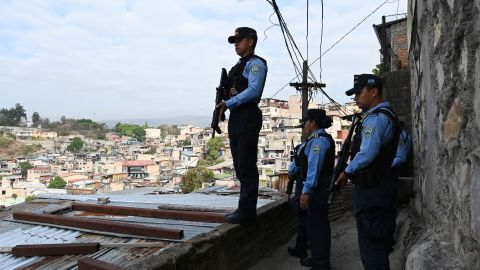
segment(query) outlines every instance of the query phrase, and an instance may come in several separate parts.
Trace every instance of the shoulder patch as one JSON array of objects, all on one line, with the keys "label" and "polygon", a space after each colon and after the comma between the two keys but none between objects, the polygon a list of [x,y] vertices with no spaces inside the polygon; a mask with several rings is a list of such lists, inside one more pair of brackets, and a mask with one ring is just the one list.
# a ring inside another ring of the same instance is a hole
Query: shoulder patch
[{"label": "shoulder patch", "polygon": [[318,144],[316,144],[312,146],[312,151],[315,152],[319,152],[320,150],[320,145]]},{"label": "shoulder patch", "polygon": [[255,64],[251,66],[251,72],[253,73],[257,73],[259,70],[259,66]]},{"label": "shoulder patch", "polygon": [[373,134],[374,130],[374,126],[372,125],[366,125],[366,126],[362,128],[362,132],[364,137],[369,138]]}]

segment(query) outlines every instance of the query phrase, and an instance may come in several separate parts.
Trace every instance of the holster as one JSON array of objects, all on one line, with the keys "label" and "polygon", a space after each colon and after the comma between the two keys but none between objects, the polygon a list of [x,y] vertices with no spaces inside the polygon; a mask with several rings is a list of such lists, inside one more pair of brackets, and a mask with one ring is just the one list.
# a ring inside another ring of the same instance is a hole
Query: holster
[{"label": "holster", "polygon": [[350,180],[351,180],[353,184],[362,188],[375,188],[380,182],[382,178],[380,174],[374,170],[372,169],[363,169],[358,172],[350,176]]}]

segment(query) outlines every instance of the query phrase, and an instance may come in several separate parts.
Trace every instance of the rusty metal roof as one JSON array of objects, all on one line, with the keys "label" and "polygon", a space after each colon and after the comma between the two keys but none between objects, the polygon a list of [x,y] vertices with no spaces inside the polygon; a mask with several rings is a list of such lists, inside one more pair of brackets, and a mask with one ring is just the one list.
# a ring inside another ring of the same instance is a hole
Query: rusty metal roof
[{"label": "rusty metal roof", "polygon": [[[87,242],[112,243],[159,243],[160,247],[150,248],[103,248],[95,253],[86,256],[124,267],[128,266],[142,260],[147,256],[159,254],[177,243],[169,240],[150,240],[132,236],[122,236],[108,235],[100,231],[92,231],[86,232],[76,228],[64,229],[53,226],[43,226],[13,222],[10,215],[0,221],[0,226],[4,232],[0,236],[0,247],[12,247],[19,244],[30,244],[76,243]],[[216,209],[222,212],[222,210],[236,208],[238,201],[238,196],[221,196],[214,194],[182,194],[162,195],[146,194],[139,190],[133,192],[129,195],[121,194],[109,194],[110,201],[109,205],[126,206],[142,208],[158,209],[158,206],[163,204],[174,205],[181,207],[188,206],[194,206],[198,209]],[[183,242],[197,235],[214,230],[220,223],[203,222],[133,216],[124,216],[94,213],[79,211],[70,211],[62,215],[69,216],[80,215],[85,218],[127,222],[134,224],[184,230]],[[16,258],[7,253],[0,253],[0,269],[15,269],[27,267],[31,269],[77,269],[77,260],[87,255],[51,257]],[[96,204],[96,198],[107,196],[103,194],[96,194],[94,195],[44,195],[38,196],[47,199],[73,200]],[[34,207],[28,211],[40,212],[50,205],[46,204],[41,207]],[[258,207],[268,204],[274,200],[259,199]],[[59,200],[42,200],[42,202],[55,201],[58,205]]]}]

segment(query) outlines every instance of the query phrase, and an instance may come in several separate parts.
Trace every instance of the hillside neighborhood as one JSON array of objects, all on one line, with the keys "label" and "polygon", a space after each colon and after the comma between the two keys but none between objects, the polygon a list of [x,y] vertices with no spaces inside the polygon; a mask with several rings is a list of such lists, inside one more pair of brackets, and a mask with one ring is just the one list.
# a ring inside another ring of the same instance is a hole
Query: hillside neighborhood
[{"label": "hillside neighborhood", "polygon": [[[106,133],[105,139],[92,138],[81,134],[71,134],[67,136],[60,136],[55,132],[45,128],[1,126],[0,131],[4,138],[12,138],[27,146],[35,146],[36,151],[29,154],[7,158],[3,157],[0,162],[1,192],[0,203],[6,206],[21,202],[40,193],[63,194],[92,194],[144,187],[158,187],[162,192],[169,193],[187,192],[207,186],[218,185],[229,187],[240,185],[235,177],[228,141],[228,128],[227,121],[221,123],[222,135],[212,139],[212,129],[183,124],[173,129],[163,131],[159,128],[145,127],[145,139],[139,140],[134,136],[123,136],[113,130]],[[281,190],[285,183],[280,183],[280,175],[286,173],[290,160],[290,150],[301,141],[301,129],[298,124],[301,117],[301,101],[299,95],[292,95],[288,100],[263,99],[259,105],[263,113],[263,123],[258,146],[260,186]],[[340,117],[357,109],[353,102],[341,107],[331,104],[310,104],[310,107],[319,107],[324,109],[334,118],[334,125],[327,130],[335,139],[339,150],[350,124]],[[202,170],[208,172],[189,181],[188,170]]]}]

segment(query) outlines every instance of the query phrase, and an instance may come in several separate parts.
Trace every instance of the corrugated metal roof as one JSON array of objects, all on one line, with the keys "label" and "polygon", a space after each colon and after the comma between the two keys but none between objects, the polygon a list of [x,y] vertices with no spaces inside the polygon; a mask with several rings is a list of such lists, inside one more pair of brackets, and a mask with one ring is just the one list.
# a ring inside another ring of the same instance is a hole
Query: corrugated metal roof
[{"label": "corrugated metal roof", "polygon": [[[82,234],[81,232],[70,230],[59,229],[47,226],[35,226],[28,229],[21,229],[19,228],[0,234],[0,247],[12,247],[23,244],[42,244],[65,243],[69,243],[74,242],[76,238]],[[0,253],[0,263],[1,269],[15,269],[33,264],[44,259],[41,257],[21,258],[17,258],[8,253]]]},{"label": "corrugated metal roof", "polygon": [[[37,197],[45,199],[54,199],[71,200],[84,201],[91,200],[95,201],[99,198],[109,197],[111,202],[133,203],[154,204],[165,204],[188,205],[211,207],[228,208],[236,208],[238,205],[238,196],[219,196],[214,194],[210,195],[194,193],[190,193],[188,194],[173,194],[151,195],[125,195],[103,194],[81,195],[68,195],[46,194],[39,194]],[[257,204],[257,209],[274,201],[269,199],[263,199],[259,198]]]},{"label": "corrugated metal roof", "polygon": [[[149,248],[103,248],[97,252],[87,256],[124,267],[139,261],[150,255],[160,254],[163,250],[177,244],[169,240],[146,240],[139,237],[106,235],[99,231],[84,232],[74,229],[62,229],[52,226],[22,225],[18,228],[20,223],[15,222],[15,228],[0,235],[0,247],[12,247],[18,244],[25,244],[34,243],[38,244],[57,243],[81,242],[118,243],[130,243],[153,242],[158,243],[161,247]],[[201,209],[212,209],[222,211],[226,209],[235,209],[238,204],[238,196],[220,196],[216,194],[204,194],[198,193],[158,195],[146,195],[144,191],[136,190],[129,194],[100,194],[81,196],[83,195],[41,195],[40,198],[52,198],[56,199],[84,201],[88,203],[96,203],[98,197],[110,197],[110,205],[126,206],[157,209],[159,205],[169,204],[180,207],[189,206],[195,206]],[[182,241],[189,239],[199,234],[206,233],[215,229],[220,223],[213,223],[131,216],[101,215],[91,215],[86,212],[72,211],[64,214],[70,216],[79,214],[84,218],[90,218],[135,223],[150,226],[179,229],[184,231],[184,237]],[[14,269],[26,267],[30,269],[77,269],[77,260],[86,255],[53,257],[16,258],[9,254],[0,254],[0,269]],[[274,201],[267,199],[258,199],[258,208]],[[7,225],[3,228],[10,228],[12,223],[4,219],[2,223]],[[35,208],[28,211],[40,211],[43,209]]]}]

